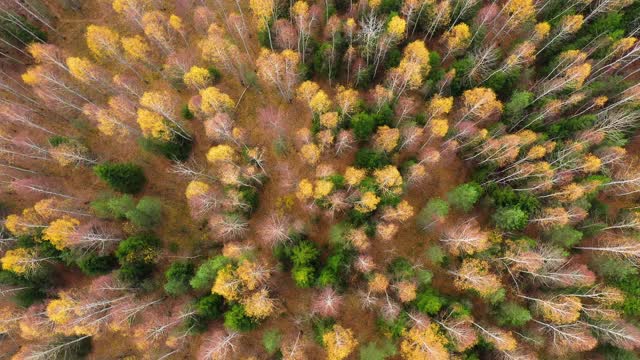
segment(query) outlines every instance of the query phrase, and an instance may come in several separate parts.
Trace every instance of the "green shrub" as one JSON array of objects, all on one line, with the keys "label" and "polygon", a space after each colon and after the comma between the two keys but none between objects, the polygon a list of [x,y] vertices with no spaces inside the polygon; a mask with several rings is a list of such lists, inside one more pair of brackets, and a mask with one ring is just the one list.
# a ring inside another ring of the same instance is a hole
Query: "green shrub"
[{"label": "green shrub", "polygon": [[311,287],[315,281],[315,269],[310,266],[294,266],[292,270],[292,277],[298,287],[305,288]]},{"label": "green shrub", "polygon": [[442,265],[446,262],[447,258],[447,254],[442,247],[437,245],[433,245],[427,249],[426,255],[428,260],[432,263],[436,265]]},{"label": "green shrub", "polygon": [[175,136],[170,140],[168,141],[145,137],[140,138],[138,141],[143,150],[159,155],[163,156],[168,159],[174,161],[184,161],[189,158],[193,145],[193,141],[180,136]]},{"label": "green shrub", "polygon": [[376,342],[370,342],[360,348],[360,352],[359,356],[360,360],[383,360],[395,355],[397,352],[396,347],[390,340],[386,340],[379,344]]},{"label": "green shrub", "polygon": [[164,286],[164,289],[167,294],[171,296],[178,296],[186,293],[189,289],[189,280],[193,277],[194,271],[194,267],[192,263],[178,261],[171,264],[165,273],[166,282]]},{"label": "green shrub", "polygon": [[390,272],[394,279],[399,280],[403,280],[408,279],[414,277],[415,273],[413,266],[406,258],[397,257],[389,264],[388,268],[389,274]]},{"label": "green shrub", "polygon": [[219,82],[222,78],[222,74],[216,67],[212,66],[211,66],[207,69],[208,71],[210,76],[213,82],[215,83]]},{"label": "green shrub", "polygon": [[276,329],[272,329],[264,332],[262,340],[262,343],[268,355],[274,355],[280,348],[281,344],[282,336],[281,332]]},{"label": "green shrub", "polygon": [[242,332],[246,332],[252,330],[256,327],[257,323],[255,320],[248,316],[246,314],[243,306],[239,304],[233,304],[229,310],[224,313],[224,326],[228,329],[233,331]]},{"label": "green shrub", "polygon": [[421,229],[427,229],[437,222],[440,219],[445,219],[449,212],[449,204],[445,201],[438,198],[433,198],[435,199],[430,199],[420,212],[417,217],[417,222]]},{"label": "green shrub", "polygon": [[187,103],[181,109],[181,114],[183,118],[187,120],[191,120],[194,118],[194,114],[193,113],[190,109]]},{"label": "green shrub", "polygon": [[532,319],[531,314],[527,308],[521,306],[516,303],[510,302],[506,302],[501,305],[498,310],[497,318],[499,326],[519,327],[523,326]]},{"label": "green shrub", "polygon": [[108,184],[110,187],[119,192],[133,194],[138,192],[142,189],[146,182],[146,178],[142,169],[140,166],[130,163],[111,163],[107,162],[95,166],[94,171],[97,176]]},{"label": "green shrub", "polygon": [[524,114],[525,110],[531,103],[531,102],[535,97],[533,93],[526,91],[515,91],[512,95],[509,101],[505,104],[504,109],[504,118],[508,120],[512,124],[520,119]]},{"label": "green shrub", "polygon": [[303,240],[298,243],[291,251],[291,260],[294,266],[304,266],[311,265],[315,264],[320,253],[316,245],[312,242],[307,240]]}]

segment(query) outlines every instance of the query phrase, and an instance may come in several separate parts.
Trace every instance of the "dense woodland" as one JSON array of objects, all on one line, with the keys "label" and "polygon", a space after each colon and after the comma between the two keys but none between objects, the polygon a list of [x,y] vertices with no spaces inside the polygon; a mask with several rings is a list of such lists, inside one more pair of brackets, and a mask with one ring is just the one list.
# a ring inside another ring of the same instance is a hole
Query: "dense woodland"
[{"label": "dense woodland", "polygon": [[320,359],[407,360],[480,359],[637,359],[640,348],[640,139],[635,133],[640,127],[640,0],[288,0],[0,0],[0,359]]}]

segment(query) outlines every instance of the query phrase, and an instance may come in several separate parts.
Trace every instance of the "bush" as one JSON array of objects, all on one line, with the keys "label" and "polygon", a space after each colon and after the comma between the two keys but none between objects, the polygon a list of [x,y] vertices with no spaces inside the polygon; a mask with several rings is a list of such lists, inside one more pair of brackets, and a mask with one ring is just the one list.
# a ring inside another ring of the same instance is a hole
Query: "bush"
[{"label": "bush", "polygon": [[528,216],[525,212],[520,209],[515,207],[509,208],[500,208],[494,213],[492,217],[497,227],[502,230],[509,231],[516,231],[524,229],[528,223]]},{"label": "bush", "polygon": [[444,218],[448,215],[449,211],[449,204],[445,201],[438,198],[433,198],[435,199],[430,199],[417,216],[417,220],[418,224],[422,229],[426,229],[432,225],[440,218]]},{"label": "bush", "polygon": [[262,340],[263,345],[266,351],[270,355],[274,355],[280,348],[282,338],[282,334],[276,329],[271,329],[273,330],[268,330],[264,332]]},{"label": "bush", "polygon": [[414,303],[417,309],[422,312],[429,315],[436,315],[444,305],[445,301],[433,288],[429,287],[423,291],[419,292],[416,297]]},{"label": "bush", "polygon": [[167,141],[151,138],[144,137],[139,139],[139,143],[143,150],[159,155],[163,156],[172,161],[184,161],[188,159],[193,146],[193,141],[179,136],[174,136],[171,140]]},{"label": "bush", "polygon": [[35,42],[47,42],[48,37],[46,33],[33,25],[25,18],[12,12],[7,12],[0,20],[0,34],[3,39],[14,39],[18,40],[17,46],[23,46]]},{"label": "bush", "polygon": [[310,266],[294,266],[292,270],[292,277],[298,287],[305,288],[311,287],[315,281],[315,269]]},{"label": "bush", "polygon": [[135,208],[126,212],[125,217],[138,227],[147,229],[152,228],[160,224],[162,213],[162,205],[159,200],[151,197],[143,197],[138,203]]},{"label": "bush", "polygon": [[479,199],[482,193],[482,189],[478,184],[474,183],[467,183],[458,186],[449,192],[447,196],[449,203],[454,207],[465,212],[470,211]]},{"label": "bush", "polygon": [[79,258],[77,261],[78,266],[83,273],[90,276],[94,276],[106,274],[113,270],[117,266],[118,262],[116,257],[112,255],[100,256],[96,254],[89,254]]},{"label": "bush", "polygon": [[215,83],[219,82],[222,78],[222,74],[216,67],[212,66],[211,66],[207,69],[208,71],[210,76],[214,83]]},{"label": "bush", "polygon": [[181,114],[184,119],[188,120],[192,120],[194,117],[194,115],[187,104],[186,104],[182,107],[181,112]]},{"label": "bush", "polygon": [[217,275],[218,271],[226,266],[226,265],[231,263],[231,259],[221,255],[208,260],[200,265],[192,279],[189,282],[192,287],[197,290],[209,290],[213,284]]},{"label": "bush", "polygon": [[134,209],[135,209],[135,203],[133,198],[129,195],[123,195],[116,197],[109,197],[102,199],[96,200],[91,203],[91,207],[97,217],[104,218],[109,218],[121,220],[126,220],[126,213]]},{"label": "bush", "polygon": [[223,313],[224,298],[217,294],[209,294],[209,295],[199,298],[196,303],[195,308],[197,315],[206,321],[214,320],[218,319],[222,317]]},{"label": "bush", "polygon": [[512,302],[507,302],[502,304],[499,308],[497,316],[498,323],[500,326],[521,327],[523,326],[532,319],[531,314],[528,309],[517,304]]},{"label": "bush", "polygon": [[228,329],[234,331],[240,332],[244,332],[252,330],[256,327],[257,323],[255,320],[246,315],[245,311],[243,306],[239,304],[233,304],[229,310],[225,312],[224,317],[224,326]]},{"label": "bush", "polygon": [[164,289],[167,294],[171,296],[178,296],[186,293],[189,289],[189,280],[193,277],[194,271],[194,265],[188,262],[173,262],[165,273],[166,282],[164,286]]},{"label": "bush", "polygon": [[316,245],[312,242],[307,240],[303,240],[298,243],[292,250],[291,255],[291,262],[296,266],[301,266],[314,265],[319,257],[320,253]]},{"label": "bush", "polygon": [[101,179],[107,183],[110,187],[119,192],[133,194],[141,191],[146,182],[146,178],[142,169],[140,166],[130,163],[106,163],[95,165],[94,170],[95,174]]}]

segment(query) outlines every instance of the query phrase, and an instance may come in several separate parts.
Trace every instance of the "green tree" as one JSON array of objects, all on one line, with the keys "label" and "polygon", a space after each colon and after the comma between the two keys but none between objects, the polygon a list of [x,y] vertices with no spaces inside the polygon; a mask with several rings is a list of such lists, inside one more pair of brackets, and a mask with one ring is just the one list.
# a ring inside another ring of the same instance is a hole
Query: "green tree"
[{"label": "green tree", "polygon": [[125,215],[128,220],[138,227],[143,228],[151,228],[160,224],[162,213],[162,203],[158,199],[150,197],[143,197],[138,203],[134,209],[127,211]]},{"label": "green tree", "polygon": [[234,331],[243,332],[249,331],[255,328],[257,324],[255,320],[247,316],[243,306],[237,303],[232,305],[230,309],[225,312],[224,317],[224,326],[230,330]]},{"label": "green tree", "polygon": [[523,326],[532,319],[531,314],[527,308],[521,306],[516,303],[510,302],[506,302],[501,305],[498,310],[497,316],[498,324],[502,326],[519,327]]},{"label": "green tree", "polygon": [[443,220],[448,215],[449,211],[449,204],[445,201],[438,198],[430,199],[420,212],[417,217],[417,222],[421,229],[426,229],[428,228],[440,220]]},{"label": "green tree", "polygon": [[276,329],[271,329],[264,332],[262,340],[262,343],[266,351],[270,355],[274,355],[280,348],[281,344],[282,336],[281,332]]},{"label": "green tree", "polygon": [[435,289],[429,287],[418,293],[414,302],[414,303],[418,310],[426,314],[433,315],[437,314],[444,305],[446,301],[439,295]]},{"label": "green tree", "polygon": [[208,260],[201,264],[198,268],[195,274],[189,283],[194,289],[199,290],[210,290],[217,275],[218,271],[227,265],[231,263],[231,259],[221,255],[220,255]]},{"label": "green tree", "polygon": [[357,139],[361,141],[365,141],[369,139],[377,127],[375,118],[367,113],[362,112],[353,116],[351,120],[351,126]]},{"label": "green tree", "polygon": [[525,212],[520,209],[516,207],[511,207],[507,208],[500,208],[494,213],[492,217],[497,227],[503,230],[508,231],[515,231],[524,229],[528,223],[528,216]]},{"label": "green tree", "polygon": [[458,186],[449,192],[447,196],[449,203],[454,207],[465,212],[467,212],[471,210],[482,194],[482,189],[478,184],[474,183],[466,183]]},{"label": "green tree", "polygon": [[146,183],[146,178],[142,169],[140,166],[130,163],[111,163],[108,162],[94,166],[94,171],[97,176],[108,184],[113,189],[120,192],[132,194],[139,192]]},{"label": "green tree", "polygon": [[178,261],[171,264],[165,274],[166,282],[164,286],[164,289],[167,294],[173,296],[178,296],[186,293],[189,289],[189,281],[192,277],[194,273],[194,267],[192,263]]},{"label": "green tree", "polygon": [[135,202],[132,196],[128,195],[124,195],[120,196],[111,196],[96,200],[91,203],[91,207],[97,217],[104,218],[109,218],[121,220],[126,219],[126,213],[136,208],[135,207]]}]

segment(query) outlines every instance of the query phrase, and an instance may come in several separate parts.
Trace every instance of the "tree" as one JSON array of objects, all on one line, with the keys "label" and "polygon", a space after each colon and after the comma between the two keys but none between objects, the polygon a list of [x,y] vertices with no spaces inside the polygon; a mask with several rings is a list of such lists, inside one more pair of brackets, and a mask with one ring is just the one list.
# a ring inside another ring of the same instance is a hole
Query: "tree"
[{"label": "tree", "polygon": [[450,273],[456,277],[454,285],[461,290],[472,290],[477,291],[479,295],[486,298],[490,297],[500,290],[502,285],[500,279],[494,274],[490,272],[489,264],[485,261],[471,258],[464,259],[458,271],[450,271]]},{"label": "tree", "polygon": [[528,323],[532,318],[529,310],[513,302],[506,302],[501,305],[499,309],[498,316],[498,324],[502,326],[521,327]]},{"label": "tree", "polygon": [[224,256],[220,255],[208,260],[201,264],[198,268],[194,275],[189,282],[192,287],[197,290],[202,290],[210,288],[213,284],[217,276],[218,271],[230,264],[231,261],[232,260]]},{"label": "tree", "polygon": [[235,107],[235,102],[226,94],[222,92],[216,87],[209,87],[204,89],[199,92],[202,99],[201,102],[201,109],[205,115],[212,116],[219,112],[228,112]]},{"label": "tree", "polygon": [[358,341],[354,336],[352,330],[344,328],[336,323],[331,330],[323,335],[322,339],[327,352],[327,359],[334,360],[340,360],[348,357],[358,345]]},{"label": "tree", "polygon": [[493,216],[493,220],[500,229],[507,231],[514,231],[521,230],[527,225],[528,221],[528,216],[522,209],[515,207],[510,208],[501,208],[496,211]]},{"label": "tree", "polygon": [[189,280],[194,274],[194,268],[193,264],[186,262],[173,262],[165,273],[166,282],[164,286],[164,289],[166,293],[172,296],[178,296],[186,293],[189,289]]},{"label": "tree", "polygon": [[445,59],[451,54],[458,52],[467,48],[471,43],[471,33],[468,25],[464,23],[460,23],[452,28],[452,29],[443,35],[443,42],[447,48],[447,52],[445,56]]},{"label": "tree", "polygon": [[258,68],[258,75],[263,81],[275,86],[282,97],[287,101],[291,101],[294,95],[294,90],[299,80],[298,68],[299,62],[299,54],[291,50],[284,50],[280,53],[274,52],[267,49],[262,49],[260,55],[256,61],[256,65]]},{"label": "tree", "polygon": [[232,331],[245,332],[254,329],[257,324],[256,321],[247,315],[243,306],[239,304],[233,304],[229,310],[225,312],[224,317],[224,326]]},{"label": "tree", "polygon": [[162,213],[162,203],[158,199],[150,197],[143,197],[134,208],[125,213],[126,218],[131,221],[131,223],[140,228],[152,228],[160,224]]},{"label": "tree", "polygon": [[471,210],[473,206],[479,199],[481,195],[481,190],[480,186],[474,183],[467,183],[458,186],[449,192],[447,196],[449,203],[454,207],[465,212],[467,212]]},{"label": "tree", "polygon": [[449,343],[446,338],[439,333],[439,327],[435,324],[431,324],[423,327],[415,326],[403,334],[403,339],[400,345],[400,352],[404,358],[414,360],[439,359],[446,360],[451,357],[445,346]]},{"label": "tree", "polygon": [[111,163],[107,162],[94,167],[94,171],[97,176],[104,181],[115,190],[120,192],[132,194],[139,192],[146,183],[146,178],[142,169],[140,166],[130,163]]}]

